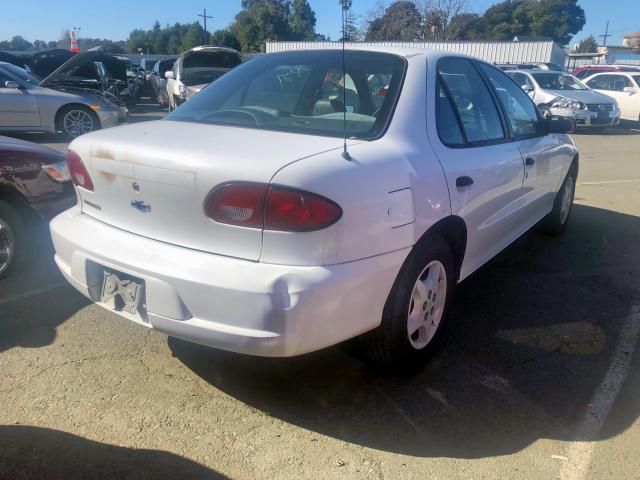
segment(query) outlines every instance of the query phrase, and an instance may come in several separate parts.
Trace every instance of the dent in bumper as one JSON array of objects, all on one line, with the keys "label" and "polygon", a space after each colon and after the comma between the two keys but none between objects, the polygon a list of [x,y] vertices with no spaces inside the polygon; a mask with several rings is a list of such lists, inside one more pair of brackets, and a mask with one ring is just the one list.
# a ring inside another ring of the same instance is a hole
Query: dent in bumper
[{"label": "dent in bumper", "polygon": [[100,223],[74,209],[55,218],[50,225],[56,253],[56,261],[62,273],[75,288],[95,302],[99,275],[91,273],[95,266],[111,268],[143,279],[145,283],[148,326],[171,335],[200,344],[237,352],[265,356],[294,356],[330,346],[369,330],[379,325],[386,298],[409,249],[340,265],[296,267],[258,263],[190,250],[137,236]]}]

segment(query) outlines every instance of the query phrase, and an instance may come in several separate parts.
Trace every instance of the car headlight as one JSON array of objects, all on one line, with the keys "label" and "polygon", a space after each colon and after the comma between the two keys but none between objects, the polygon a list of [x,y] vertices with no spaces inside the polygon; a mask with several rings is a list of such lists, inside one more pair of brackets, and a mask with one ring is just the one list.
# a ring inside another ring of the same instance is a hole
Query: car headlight
[{"label": "car headlight", "polygon": [[571,100],[561,96],[559,96],[553,101],[552,106],[554,108],[564,108],[581,109],[581,110],[586,108],[585,104],[581,102]]},{"label": "car headlight", "polygon": [[186,99],[188,87],[183,84],[182,83],[179,87],[179,94],[180,98],[185,99]]}]

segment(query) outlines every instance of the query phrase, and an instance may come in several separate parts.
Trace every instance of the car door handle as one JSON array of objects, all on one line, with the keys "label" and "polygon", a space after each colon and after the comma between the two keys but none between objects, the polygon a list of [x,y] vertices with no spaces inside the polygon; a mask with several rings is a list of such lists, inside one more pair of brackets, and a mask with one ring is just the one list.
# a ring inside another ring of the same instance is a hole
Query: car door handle
[{"label": "car door handle", "polygon": [[527,166],[531,166],[535,165],[535,160],[533,158],[529,157],[525,159],[525,165]]},{"label": "car door handle", "polygon": [[456,187],[460,188],[464,187],[471,186],[474,182],[472,178],[468,176],[461,176],[456,179]]}]

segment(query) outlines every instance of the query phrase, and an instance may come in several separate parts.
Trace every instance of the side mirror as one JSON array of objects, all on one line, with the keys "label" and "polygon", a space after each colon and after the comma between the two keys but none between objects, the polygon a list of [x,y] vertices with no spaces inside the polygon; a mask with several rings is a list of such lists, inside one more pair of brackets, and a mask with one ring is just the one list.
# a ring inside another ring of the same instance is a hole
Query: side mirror
[{"label": "side mirror", "polygon": [[634,94],[637,92],[637,89],[633,87],[624,87],[623,91],[627,93]]},{"label": "side mirror", "polygon": [[551,116],[545,120],[548,134],[553,133],[570,133],[574,131],[576,127],[576,123],[574,119],[566,117],[555,116]]},{"label": "side mirror", "polygon": [[533,89],[531,85],[526,84],[521,86],[522,90],[526,92],[527,94],[533,91]]},{"label": "side mirror", "polygon": [[18,82],[9,80],[7,81],[6,81],[4,86],[7,88],[13,89],[17,89],[21,88],[21,86]]},{"label": "side mirror", "polygon": [[166,79],[174,79],[174,72],[172,71],[166,71],[164,76],[165,76]]}]

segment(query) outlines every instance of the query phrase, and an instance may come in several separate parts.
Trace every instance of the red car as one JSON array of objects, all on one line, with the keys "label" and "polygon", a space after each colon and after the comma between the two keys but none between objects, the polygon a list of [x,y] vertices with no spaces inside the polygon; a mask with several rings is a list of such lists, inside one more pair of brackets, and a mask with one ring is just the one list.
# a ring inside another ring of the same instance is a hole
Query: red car
[{"label": "red car", "polygon": [[76,199],[66,163],[66,158],[64,154],[49,148],[22,140],[0,136],[0,278],[8,274],[11,268],[16,265],[27,249],[28,242],[25,233],[26,224],[32,217],[48,219],[73,205]]},{"label": "red car", "polygon": [[587,77],[596,73],[604,72],[623,71],[634,71],[640,72],[640,66],[636,67],[635,66],[619,65],[589,65],[585,66],[579,67],[573,71],[572,75],[580,79],[583,79]]}]

